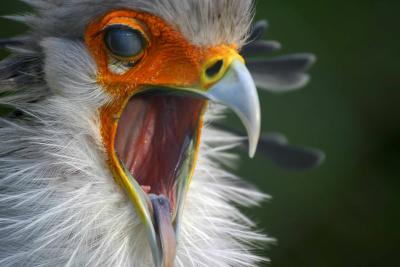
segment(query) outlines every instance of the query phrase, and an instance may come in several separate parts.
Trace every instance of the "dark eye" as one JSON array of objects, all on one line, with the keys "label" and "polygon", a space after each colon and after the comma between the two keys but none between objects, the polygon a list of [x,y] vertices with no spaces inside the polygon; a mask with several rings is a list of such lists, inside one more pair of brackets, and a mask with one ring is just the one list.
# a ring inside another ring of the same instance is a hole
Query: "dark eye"
[{"label": "dark eye", "polygon": [[145,44],[144,38],[141,32],[124,25],[114,25],[107,28],[104,36],[104,40],[106,45],[112,54],[118,57],[128,58],[133,57],[139,55],[143,52]]}]

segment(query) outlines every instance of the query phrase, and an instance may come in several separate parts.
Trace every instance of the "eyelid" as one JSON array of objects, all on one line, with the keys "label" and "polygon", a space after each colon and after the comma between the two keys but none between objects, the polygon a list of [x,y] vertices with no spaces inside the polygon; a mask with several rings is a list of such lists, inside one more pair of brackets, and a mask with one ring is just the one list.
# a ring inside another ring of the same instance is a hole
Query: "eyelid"
[{"label": "eyelid", "polygon": [[112,25],[108,25],[101,30],[100,33],[104,33],[109,30],[114,29],[132,30],[135,31],[139,32],[140,34],[143,38],[147,45],[149,43],[149,39],[148,39],[146,34],[140,29],[131,27],[131,26],[123,24],[110,24]]},{"label": "eyelid", "polygon": [[125,17],[115,17],[111,19],[110,19],[103,28],[102,31],[103,32],[111,27],[118,25],[120,26],[124,26],[130,29],[136,30],[140,32],[149,45],[150,41],[148,31],[146,26],[140,21],[133,18]]}]

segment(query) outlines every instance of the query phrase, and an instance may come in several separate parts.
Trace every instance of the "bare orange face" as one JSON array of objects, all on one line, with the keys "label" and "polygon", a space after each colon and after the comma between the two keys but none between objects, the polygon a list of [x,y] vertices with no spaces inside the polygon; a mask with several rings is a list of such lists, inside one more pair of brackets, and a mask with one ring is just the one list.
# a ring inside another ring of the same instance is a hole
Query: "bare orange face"
[{"label": "bare orange face", "polygon": [[[107,90],[110,94],[119,97],[130,95],[139,88],[148,85],[154,86],[159,85],[170,85],[183,87],[197,85],[207,87],[213,82],[205,81],[201,79],[205,64],[210,64],[210,60],[216,60],[219,58],[223,58],[235,52],[235,45],[222,45],[208,48],[198,47],[192,44],[187,40],[177,31],[159,18],[149,14],[132,11],[122,10],[118,10],[105,15],[102,19],[92,22],[88,27],[86,33],[86,42],[93,56],[96,60],[99,70],[99,81]],[[136,62],[132,68],[122,75],[113,73],[109,70],[109,52],[104,42],[104,29],[114,25],[124,25],[139,31],[147,42],[142,53],[135,58],[121,59],[127,61],[132,61]]]},{"label": "bare orange face", "polygon": [[[186,89],[202,93],[210,90],[221,81],[233,65],[243,69],[243,59],[238,55],[235,44],[223,44],[211,47],[199,47],[187,40],[181,33],[158,17],[147,13],[125,10],[114,10],[88,25],[85,35],[85,42],[97,65],[98,71],[97,81],[111,98],[110,103],[100,109],[101,123],[101,133],[105,147],[108,153],[110,165],[116,180],[124,189],[135,205],[147,228],[156,262],[164,262],[164,266],[172,264],[174,256],[174,235],[182,209],[184,199],[192,177],[197,157],[203,120],[203,114],[208,103],[205,98],[189,97],[184,94]],[[232,72],[229,76],[241,80],[240,75]],[[161,250],[161,255],[156,255]]]}]

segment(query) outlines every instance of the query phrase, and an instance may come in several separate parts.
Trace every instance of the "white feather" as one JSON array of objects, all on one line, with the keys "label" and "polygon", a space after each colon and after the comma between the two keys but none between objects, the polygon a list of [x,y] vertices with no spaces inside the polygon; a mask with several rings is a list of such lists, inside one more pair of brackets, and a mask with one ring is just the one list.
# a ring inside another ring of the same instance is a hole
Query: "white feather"
[{"label": "white feather", "polygon": [[[0,198],[0,266],[153,266],[144,229],[132,205],[114,181],[106,163],[106,157],[102,149],[98,122],[93,121],[91,112],[84,107],[78,107],[71,101],[63,97],[56,96],[40,103],[25,107],[41,120],[28,124],[3,121],[0,133],[2,145],[0,172],[2,178],[0,182],[1,193]],[[231,161],[230,153],[212,146],[215,140],[222,145],[237,143],[238,138],[206,127],[204,134],[198,165],[188,197],[183,216],[183,222],[177,256],[177,266],[253,266],[262,259],[256,255],[252,249],[254,245],[268,240],[265,236],[255,231],[253,223],[240,213],[235,204],[249,207],[257,204],[267,196],[253,189],[240,186],[238,178],[225,170],[220,162],[224,160]],[[222,144],[221,137],[225,140]]]}]

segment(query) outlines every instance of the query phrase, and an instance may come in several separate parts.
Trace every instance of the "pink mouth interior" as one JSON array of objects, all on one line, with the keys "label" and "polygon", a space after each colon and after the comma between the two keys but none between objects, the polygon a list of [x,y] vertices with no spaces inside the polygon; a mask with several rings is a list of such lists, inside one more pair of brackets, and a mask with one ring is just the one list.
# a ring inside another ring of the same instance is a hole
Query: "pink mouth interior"
[{"label": "pink mouth interior", "polygon": [[186,97],[158,94],[144,94],[132,98],[128,103],[123,112],[119,121],[116,139],[116,151],[119,158],[147,194],[163,195],[169,198],[172,210],[175,205],[175,199],[176,183],[180,168],[186,156],[190,143],[196,136],[202,109],[205,101]]}]

